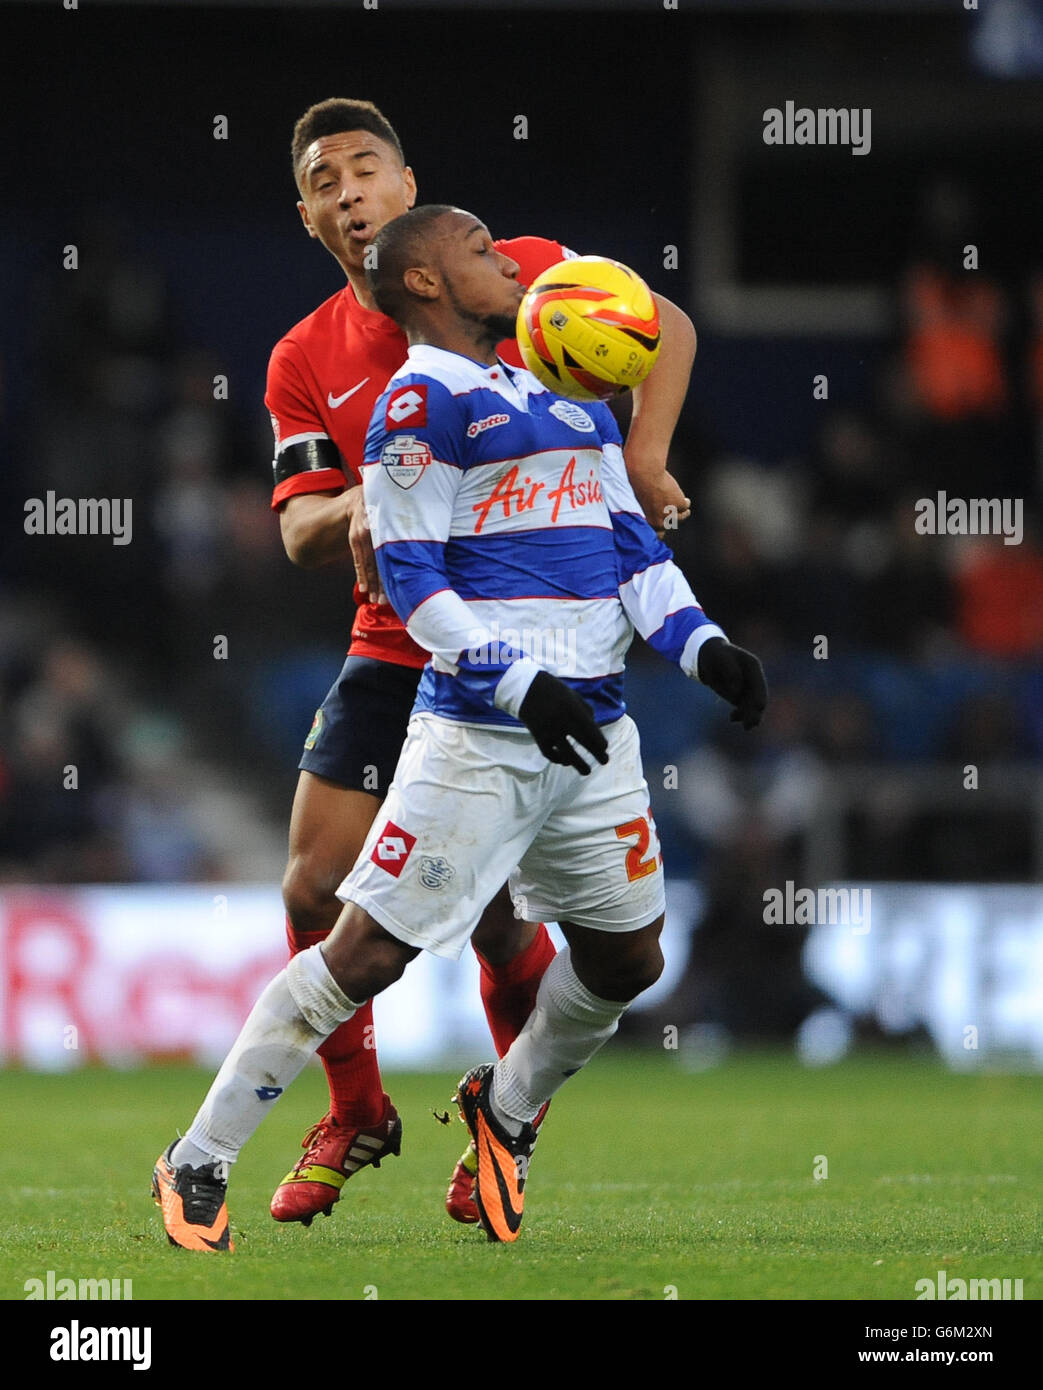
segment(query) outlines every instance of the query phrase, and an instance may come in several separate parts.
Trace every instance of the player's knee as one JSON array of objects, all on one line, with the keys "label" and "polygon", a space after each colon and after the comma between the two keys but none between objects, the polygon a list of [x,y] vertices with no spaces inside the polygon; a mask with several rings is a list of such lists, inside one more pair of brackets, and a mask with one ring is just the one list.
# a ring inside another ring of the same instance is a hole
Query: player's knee
[{"label": "player's knee", "polygon": [[287,914],[295,930],[301,932],[329,931],[336,921],[342,907],[334,893],[341,876],[321,870],[315,862],[304,856],[294,856],[289,861],[282,883],[283,899]]},{"label": "player's knee", "polygon": [[664,959],[657,941],[635,961],[631,965],[626,974],[625,981],[626,993],[619,997],[632,1000],[650,988],[660,979],[664,966]]},{"label": "player's knee", "polygon": [[603,971],[599,989],[595,991],[603,998],[623,1002],[630,1002],[655,984],[661,976],[664,966],[664,960],[658,941],[650,941],[637,953],[624,960],[611,964]]},{"label": "player's knee", "polygon": [[323,951],[326,964],[338,986],[348,998],[360,1003],[380,993],[400,978],[407,965],[419,952],[417,948],[408,946],[387,932],[356,904],[348,903],[344,907],[333,931],[324,943]]},{"label": "player's knee", "polygon": [[335,965],[327,961],[335,981],[346,996],[357,1003],[361,1003],[381,993],[400,978],[408,961],[398,953],[377,949],[366,949],[358,952],[352,960],[337,959]]},{"label": "player's knee", "polygon": [[521,919],[516,913],[511,898],[504,887],[487,905],[472,935],[472,945],[479,954],[492,965],[504,964],[531,942],[535,928]]}]

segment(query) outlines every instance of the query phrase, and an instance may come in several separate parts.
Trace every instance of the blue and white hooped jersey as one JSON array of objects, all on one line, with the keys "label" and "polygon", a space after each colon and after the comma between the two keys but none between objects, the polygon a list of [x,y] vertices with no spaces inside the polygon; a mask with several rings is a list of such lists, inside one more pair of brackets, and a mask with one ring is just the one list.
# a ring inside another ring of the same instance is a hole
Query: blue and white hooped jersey
[{"label": "blue and white hooped jersey", "polygon": [[469,723],[520,727],[516,712],[534,675],[541,667],[560,678],[590,701],[599,724],[622,716],[624,659],[636,628],[651,645],[693,677],[701,641],[724,633],[705,616],[668,550],[646,522],[627,478],[617,426],[607,406],[569,402],[546,390],[530,373],[498,363],[490,367],[450,351],[415,345],[375,407],[365,444],[364,493],[381,578],[390,601],[416,642],[433,654],[422,676],[415,708]]}]

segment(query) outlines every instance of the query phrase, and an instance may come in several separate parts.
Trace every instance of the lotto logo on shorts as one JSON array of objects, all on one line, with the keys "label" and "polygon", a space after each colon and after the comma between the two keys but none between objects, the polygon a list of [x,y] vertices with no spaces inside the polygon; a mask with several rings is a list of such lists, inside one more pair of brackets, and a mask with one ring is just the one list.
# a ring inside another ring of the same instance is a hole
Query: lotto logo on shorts
[{"label": "lotto logo on shorts", "polygon": [[378,838],[371,855],[371,860],[395,878],[399,877],[407,859],[416,842],[416,838],[393,823],[389,821]]},{"label": "lotto logo on shorts", "polygon": [[400,388],[392,394],[387,402],[385,424],[386,428],[391,429],[408,422],[411,427],[426,427],[426,384]]}]

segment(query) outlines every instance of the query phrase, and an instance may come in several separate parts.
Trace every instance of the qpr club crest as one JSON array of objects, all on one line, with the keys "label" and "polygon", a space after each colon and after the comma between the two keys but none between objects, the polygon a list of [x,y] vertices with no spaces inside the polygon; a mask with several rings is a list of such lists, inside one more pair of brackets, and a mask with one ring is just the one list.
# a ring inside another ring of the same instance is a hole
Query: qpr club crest
[{"label": "qpr club crest", "polygon": [[435,891],[439,891],[449,884],[455,876],[455,870],[448,860],[441,856],[423,856],[419,862],[419,881],[425,888]]},{"label": "qpr club crest", "polygon": [[409,489],[419,480],[432,460],[431,451],[426,442],[405,434],[389,440],[381,453],[380,461],[392,482],[402,489]]},{"label": "qpr club crest", "polygon": [[585,432],[593,432],[595,428],[594,420],[580,407],[570,401],[562,400],[557,400],[549,408],[549,413],[578,431]]}]

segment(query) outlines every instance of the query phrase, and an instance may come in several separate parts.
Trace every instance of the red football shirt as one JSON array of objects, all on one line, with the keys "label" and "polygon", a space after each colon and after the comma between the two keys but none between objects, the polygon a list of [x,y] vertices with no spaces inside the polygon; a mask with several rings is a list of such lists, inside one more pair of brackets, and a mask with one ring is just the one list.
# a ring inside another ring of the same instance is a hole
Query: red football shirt
[{"label": "red football shirt", "polygon": [[[288,498],[303,493],[343,490],[360,482],[364,443],[373,409],[391,376],[406,361],[407,347],[405,336],[391,318],[359,304],[350,282],[292,329],[276,345],[269,363],[265,401],[271,416],[276,442],[276,455],[294,443],[330,439],[340,453],[341,465],[293,474],[276,485],[271,506],[277,511]],[[355,587],[356,614],[348,653],[420,668],[429,655],[412,640],[392,607],[371,602]],[[495,247],[519,263],[519,281],[526,285],[543,270],[572,254],[560,243],[534,236],[497,241]],[[511,365],[522,366],[515,339],[499,344],[500,355]]]}]

